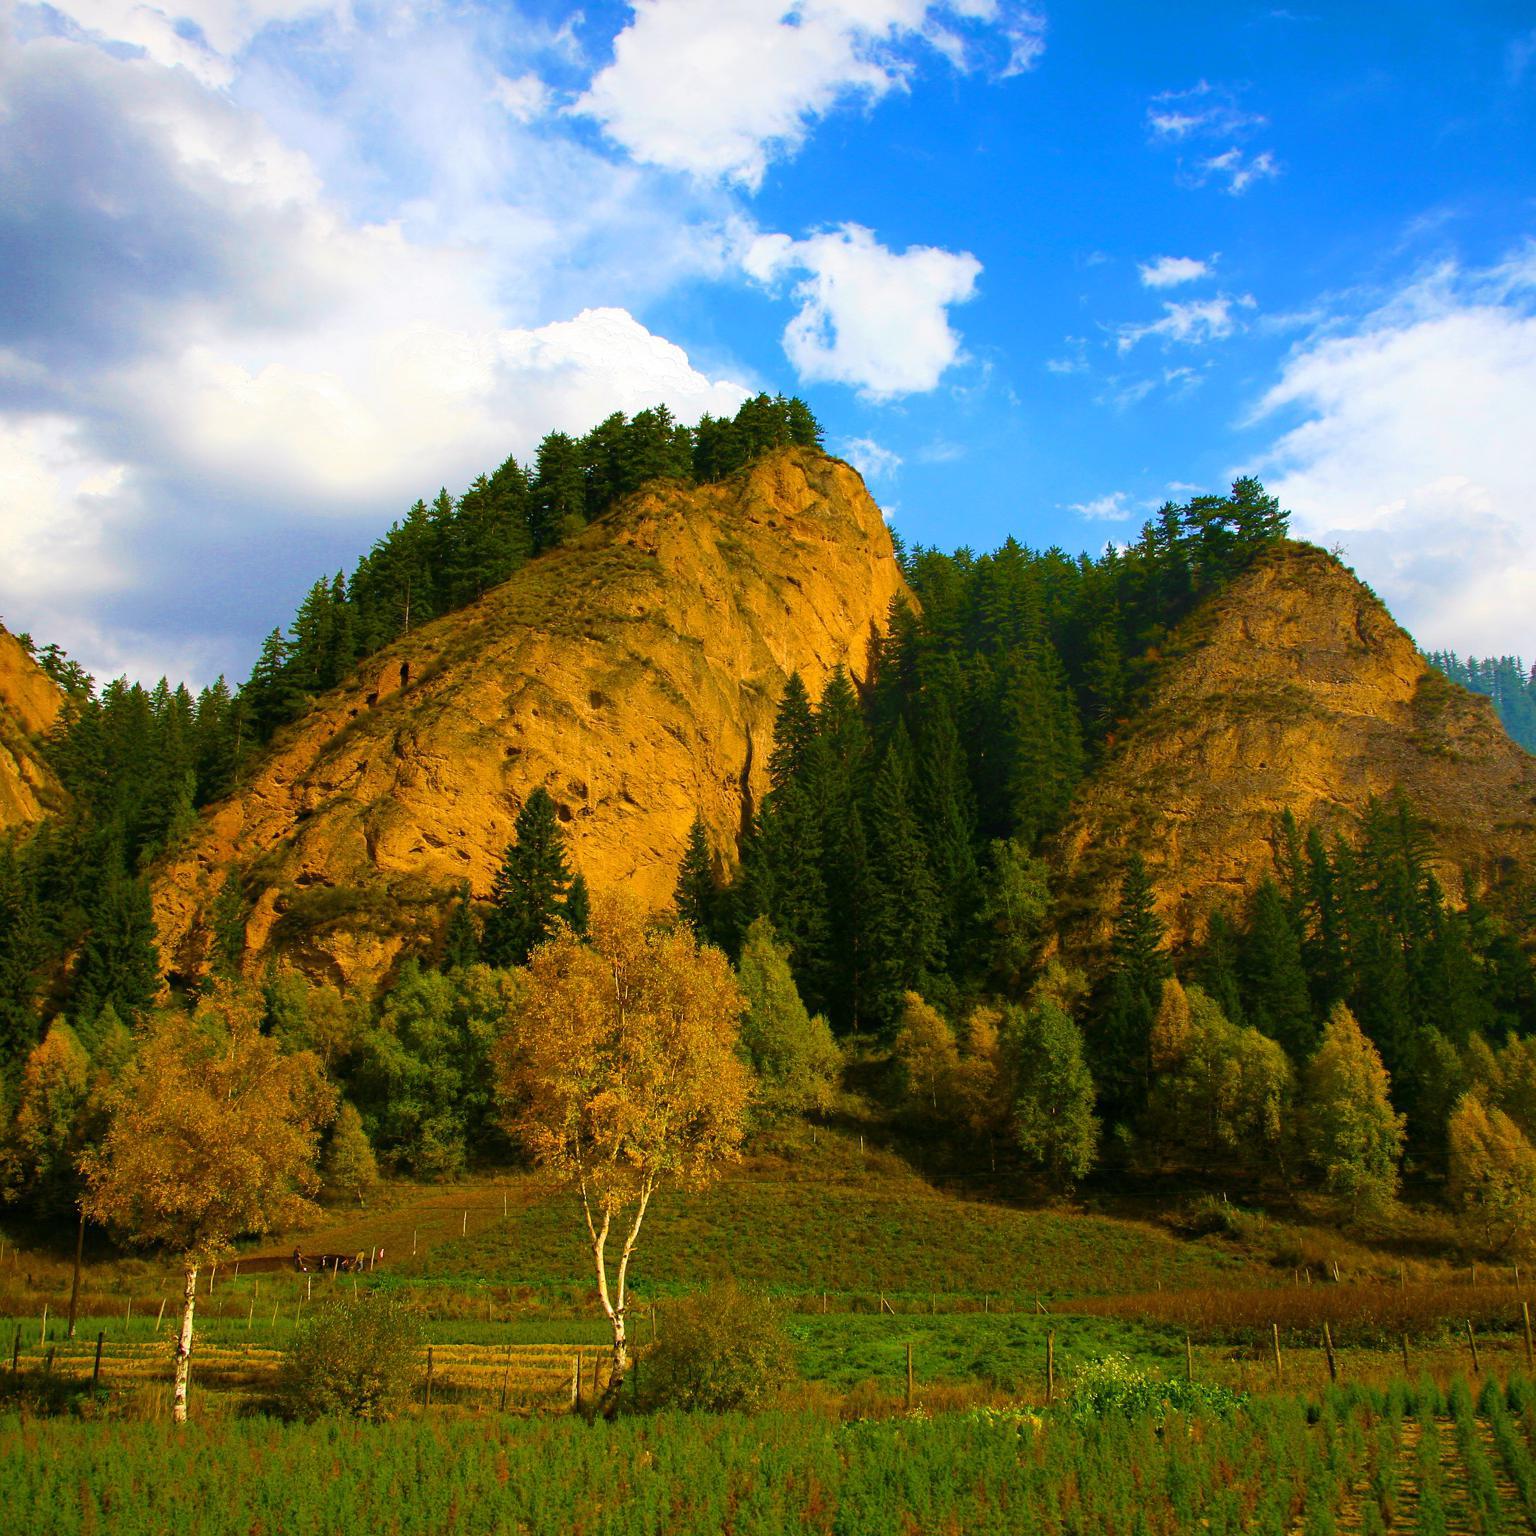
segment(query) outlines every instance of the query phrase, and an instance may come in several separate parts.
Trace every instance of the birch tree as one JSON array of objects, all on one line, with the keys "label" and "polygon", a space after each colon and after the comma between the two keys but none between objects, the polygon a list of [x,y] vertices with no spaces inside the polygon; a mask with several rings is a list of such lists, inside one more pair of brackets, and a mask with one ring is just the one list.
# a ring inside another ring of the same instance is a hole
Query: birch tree
[{"label": "birch tree", "polygon": [[635,908],[611,896],[594,906],[589,944],[565,929],[532,953],[525,986],[494,1056],[505,1125],[536,1160],[579,1193],[601,1308],[613,1331],[610,1378],[601,1407],[612,1414],[629,1365],[626,1319],[629,1269],[652,1198],[659,1187],[701,1188],[738,1154],[751,1092],[751,1075],[738,1056],[740,1021],[747,1006],[725,956],[684,929],[649,929]]},{"label": "birch tree", "polygon": [[318,1059],[307,1051],[284,1056],[275,1041],[259,1032],[256,1008],[228,989],[204,998],[192,1016],[166,1010],[152,1015],[140,1031],[137,1054],[109,1096],[107,1129],[100,1144],[81,1155],[85,1214],[134,1243],[161,1246],[177,1255],[184,1273],[183,1305],[175,1352],[173,1420],[185,1423],[198,1270],[230,1253],[235,1237],[294,1224],[317,1211],[309,1198],[318,1186],[315,1164],[319,1133],[334,1108],[334,1090],[326,1083]]}]

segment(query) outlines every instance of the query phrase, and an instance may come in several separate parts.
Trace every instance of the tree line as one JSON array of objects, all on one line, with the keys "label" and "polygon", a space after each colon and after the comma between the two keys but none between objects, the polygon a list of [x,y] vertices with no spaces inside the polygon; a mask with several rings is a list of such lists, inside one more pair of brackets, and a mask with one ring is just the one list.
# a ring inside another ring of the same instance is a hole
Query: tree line
[{"label": "tree line", "polygon": [[1427,660],[1448,678],[1473,692],[1489,697],[1511,738],[1528,751],[1536,752],[1536,667],[1528,669],[1520,657],[1463,658],[1449,650],[1428,653]]},{"label": "tree line", "polygon": [[342,573],[315,581],[300,604],[287,634],[276,628],[266,637],[250,677],[236,695],[255,745],[348,675],[355,664],[413,628],[471,603],[544,551],[568,539],[649,481],[664,478],[691,484],[721,481],[764,453],[785,445],[820,446],[823,431],[804,400],[760,395],[745,402],[731,419],[703,416],[694,428],[678,423],[664,404],[629,416],[616,411],[581,437],[553,431],[542,439],[530,465],[510,457],[491,474],[479,476],[457,499],[442,488],[430,505],[421,499],[361,558],[349,579]]}]

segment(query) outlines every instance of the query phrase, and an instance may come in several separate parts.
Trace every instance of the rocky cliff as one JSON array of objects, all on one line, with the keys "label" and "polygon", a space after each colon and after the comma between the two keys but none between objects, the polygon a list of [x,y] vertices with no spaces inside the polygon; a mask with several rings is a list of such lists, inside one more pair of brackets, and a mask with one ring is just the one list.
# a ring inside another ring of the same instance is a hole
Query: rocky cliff
[{"label": "rocky cliff", "polygon": [[1460,893],[1465,870],[1490,879],[1505,856],[1528,864],[1536,850],[1536,759],[1509,740],[1489,701],[1448,682],[1429,667],[1374,594],[1338,561],[1313,546],[1286,544],[1270,553],[1188,621],[1156,675],[1144,707],[1080,790],[1058,847],[1068,943],[1091,945],[1105,936],[1126,854],[1137,849],[1146,857],[1161,909],[1176,942],[1199,938],[1212,910],[1241,896],[1274,867],[1275,824],[1287,809],[1303,824],[1343,830],[1373,797],[1401,791],[1430,825],[1441,857],[1437,873],[1452,895]]},{"label": "rocky cliff", "polygon": [[214,902],[234,875],[249,967],[278,952],[317,976],[364,984],[384,976],[404,948],[427,945],[446,919],[446,903],[463,884],[484,898],[526,796],[542,784],[556,802],[575,864],[595,890],[622,885],[653,906],[668,903],[694,812],[702,812],[719,858],[730,859],[742,822],[764,789],[775,707],[789,671],[798,670],[814,695],[838,663],[863,676],[870,638],[903,583],[883,517],[851,467],[810,450],[779,452],[722,484],[691,489],[658,482],[466,609],[429,624],[366,661],[354,682],[329,694],[279,738],[239,794],[209,809],[189,844],[161,865],[154,888],[162,955],[174,976],[196,976],[209,964]]},{"label": "rocky cliff", "polygon": [[0,628],[0,833],[39,821],[59,805],[63,793],[37,748],[37,738],[55,723],[63,697],[52,681],[41,671],[21,644],[8,632]]}]

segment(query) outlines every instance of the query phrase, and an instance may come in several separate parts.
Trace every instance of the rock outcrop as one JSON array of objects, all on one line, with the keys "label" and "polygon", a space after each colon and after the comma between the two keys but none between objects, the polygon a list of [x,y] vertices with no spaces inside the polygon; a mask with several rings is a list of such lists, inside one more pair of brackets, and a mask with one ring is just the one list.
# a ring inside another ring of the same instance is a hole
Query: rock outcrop
[{"label": "rock outcrop", "polygon": [[38,749],[38,738],[52,726],[63,703],[61,692],[12,634],[0,628],[0,834],[38,822],[60,805],[64,794]]},{"label": "rock outcrop", "polygon": [[1313,546],[1287,544],[1268,554],[1186,623],[1152,683],[1148,700],[1079,791],[1056,850],[1062,872],[1063,932],[1069,947],[1093,946],[1105,938],[1127,853],[1140,850],[1154,880],[1159,907],[1176,943],[1199,939],[1213,910],[1241,899],[1264,875],[1273,873],[1277,822],[1288,809],[1302,826],[1345,831],[1373,798],[1402,793],[1429,824],[1438,852],[1437,875],[1455,897],[1468,871],[1480,882],[1496,879],[1501,861],[1536,855],[1536,759],[1510,740],[1487,699],[1468,693],[1431,668],[1373,593],[1335,559]]},{"label": "rock outcrop", "polygon": [[242,791],[207,811],[189,843],[161,864],[154,884],[161,953],[173,976],[192,977],[207,969],[219,893],[240,893],[219,908],[243,922],[248,967],[278,953],[316,976],[365,986],[386,975],[404,950],[429,946],[459,888],[485,898],[521,805],[536,785],[550,792],[568,835],[572,860],[595,890],[622,886],[653,907],[668,904],[693,815],[702,813],[719,859],[732,860],[739,831],[764,787],[775,708],[788,674],[797,669],[814,695],[836,665],[863,676],[871,637],[903,583],[883,516],[851,467],[811,450],[775,453],[723,484],[694,488],[657,482],[466,609],[430,623],[368,659],[353,682],[327,695],[277,739]]}]

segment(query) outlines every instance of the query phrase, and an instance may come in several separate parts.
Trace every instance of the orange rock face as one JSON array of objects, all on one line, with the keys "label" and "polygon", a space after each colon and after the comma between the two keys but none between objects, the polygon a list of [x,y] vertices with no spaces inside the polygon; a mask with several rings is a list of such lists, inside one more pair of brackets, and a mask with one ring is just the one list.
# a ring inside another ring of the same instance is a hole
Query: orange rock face
[{"label": "orange rock face", "polygon": [[1506,854],[1527,863],[1536,852],[1536,759],[1510,740],[1486,699],[1468,693],[1432,670],[1372,592],[1320,548],[1291,544],[1266,557],[1187,623],[1131,726],[1081,788],[1059,844],[1067,941],[1091,945],[1105,938],[1127,853],[1142,851],[1175,942],[1199,938],[1213,909],[1238,900],[1275,867],[1276,824],[1284,812],[1333,832],[1348,829],[1371,800],[1401,791],[1430,825],[1440,855],[1436,873],[1452,896],[1460,895],[1465,870],[1492,879]]},{"label": "orange rock face", "polygon": [[62,695],[53,682],[40,670],[25,649],[11,634],[0,628],[0,833],[39,821],[58,806],[63,793],[37,748],[36,738],[52,726],[62,704]]},{"label": "orange rock face", "polygon": [[327,695],[278,738],[241,793],[209,809],[190,843],[161,865],[154,887],[162,956],[175,976],[197,976],[209,963],[213,903],[232,874],[240,886],[248,967],[278,953],[316,976],[366,986],[382,978],[405,950],[431,943],[458,888],[486,897],[520,806],[537,785],[549,791],[566,828],[573,862],[595,891],[622,885],[654,908],[668,904],[694,812],[702,812],[719,859],[729,862],[743,821],[764,789],[775,707],[789,672],[798,670],[814,697],[835,665],[865,676],[871,639],[903,583],[883,517],[851,467],[809,450],[784,450],[720,486],[653,486],[466,609],[425,626],[362,663],[357,680]]}]

